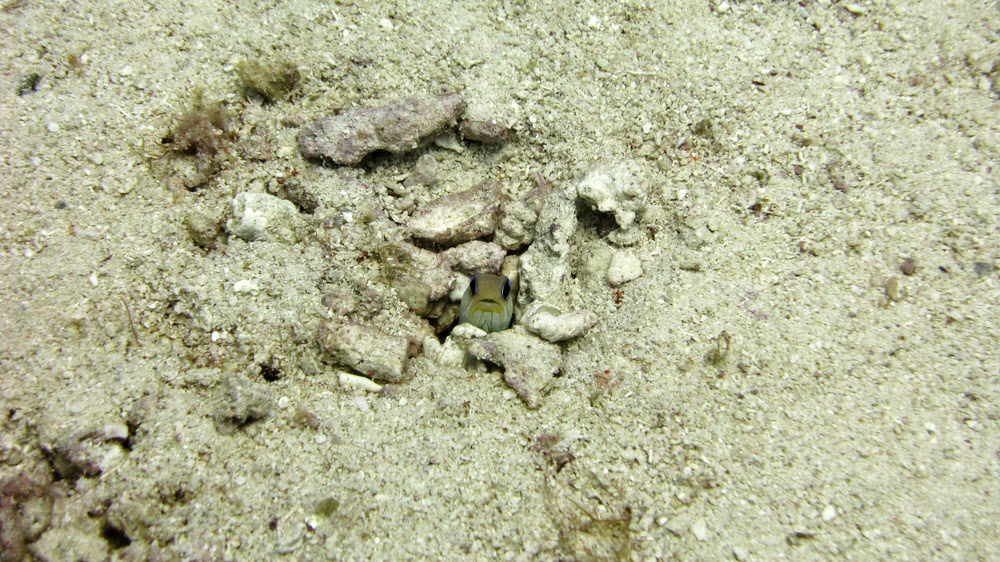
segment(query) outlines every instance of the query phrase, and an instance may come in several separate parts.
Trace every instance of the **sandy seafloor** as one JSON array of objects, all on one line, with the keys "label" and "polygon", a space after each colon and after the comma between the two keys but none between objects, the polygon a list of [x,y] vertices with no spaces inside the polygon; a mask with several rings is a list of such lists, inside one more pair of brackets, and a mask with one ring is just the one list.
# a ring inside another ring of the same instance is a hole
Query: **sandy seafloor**
[{"label": "sandy seafloor", "polygon": [[[1000,275],[1000,175],[1000,14],[996,1],[590,2],[64,2],[24,0],[2,10],[0,276],[0,521],[4,560],[631,559],[1000,559]],[[528,410],[495,368],[448,366],[419,353],[407,363],[408,380],[373,394],[338,382],[345,369],[320,352],[315,336],[322,322],[346,321],[324,296],[356,298],[362,321],[387,332],[420,336],[427,324],[410,314],[380,276],[379,248],[407,222],[397,187],[424,153],[439,161],[438,184],[412,192],[415,207],[493,176],[512,200],[534,189],[540,173],[556,190],[571,190],[591,168],[633,162],[648,175],[649,193],[630,252],[641,260],[644,275],[615,289],[604,280],[610,254],[619,250],[599,214],[580,204],[561,305],[597,312],[598,324],[562,347],[563,365],[537,410]],[[517,135],[499,147],[444,141],[401,156],[377,155],[352,169],[303,160],[296,147],[298,125],[341,109],[376,105],[419,92],[460,92],[472,111],[512,124]],[[286,236],[248,242],[224,231],[203,249],[187,227],[192,215],[225,227],[237,193],[270,192],[293,179],[318,205],[292,218]],[[219,153],[217,172],[189,191],[193,156],[167,155],[162,142],[198,92],[228,109],[235,139]],[[302,75],[289,97],[269,103],[245,93],[236,70],[243,61],[290,61]],[[225,413],[248,407],[248,424],[226,427]],[[712,355],[725,331],[729,353]]]}]

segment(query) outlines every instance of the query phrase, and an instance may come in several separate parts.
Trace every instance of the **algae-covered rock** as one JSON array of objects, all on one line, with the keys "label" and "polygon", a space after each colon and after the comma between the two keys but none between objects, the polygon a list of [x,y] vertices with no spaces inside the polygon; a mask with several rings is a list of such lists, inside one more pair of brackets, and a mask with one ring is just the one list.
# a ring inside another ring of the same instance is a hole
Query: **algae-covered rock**
[{"label": "algae-covered rock", "polygon": [[300,72],[296,66],[286,61],[263,62],[250,60],[243,60],[237,66],[237,72],[240,80],[245,89],[255,92],[268,101],[276,101],[287,97],[297,84],[300,78]]}]

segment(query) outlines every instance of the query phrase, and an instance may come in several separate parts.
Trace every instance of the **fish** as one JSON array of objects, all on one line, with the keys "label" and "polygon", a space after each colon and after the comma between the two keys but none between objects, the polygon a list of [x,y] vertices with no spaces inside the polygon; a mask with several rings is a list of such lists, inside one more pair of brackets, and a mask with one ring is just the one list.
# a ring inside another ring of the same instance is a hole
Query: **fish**
[{"label": "fish", "polygon": [[515,296],[512,292],[511,282],[507,276],[482,273],[475,273],[462,299],[459,310],[459,324],[470,323],[489,333],[505,330],[511,325]]}]

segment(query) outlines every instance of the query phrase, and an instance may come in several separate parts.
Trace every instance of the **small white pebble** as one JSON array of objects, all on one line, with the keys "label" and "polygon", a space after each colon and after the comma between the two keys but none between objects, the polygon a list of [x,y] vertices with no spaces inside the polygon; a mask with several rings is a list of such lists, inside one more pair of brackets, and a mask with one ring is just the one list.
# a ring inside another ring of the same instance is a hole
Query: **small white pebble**
[{"label": "small white pebble", "polygon": [[244,279],[234,282],[233,290],[238,293],[252,293],[258,291],[258,285],[255,281]]},{"label": "small white pebble", "polygon": [[691,531],[694,535],[698,541],[704,541],[707,537],[708,533],[706,523],[703,518],[699,518],[693,522],[691,526]]},{"label": "small white pebble", "polygon": [[370,412],[370,408],[367,401],[364,396],[355,396],[354,400],[356,405],[362,412],[366,413]]},{"label": "small white pebble", "polygon": [[932,422],[926,422],[924,425],[925,430],[929,433],[936,433],[937,429],[936,425]]},{"label": "small white pebble", "polygon": [[452,335],[457,339],[465,338],[466,339],[486,337],[486,332],[474,325],[467,323],[456,326],[452,331]]},{"label": "small white pebble", "polygon": [[749,551],[746,547],[738,546],[733,546],[733,555],[737,560],[742,561],[747,560],[749,556]]},{"label": "small white pebble", "polygon": [[458,138],[456,135],[449,133],[445,133],[435,138],[432,142],[434,145],[453,152],[458,153],[464,152],[465,146]]},{"label": "small white pebble", "polygon": [[341,372],[338,376],[341,387],[364,390],[371,392],[379,392],[382,387],[370,379],[364,377]]},{"label": "small white pebble", "polygon": [[126,424],[118,422],[106,423],[103,428],[105,439],[121,439],[123,440],[128,438],[128,428]]},{"label": "small white pebble", "polygon": [[607,280],[609,284],[616,287],[641,276],[643,272],[641,261],[629,250],[620,250],[614,253],[610,262],[606,276]]},{"label": "small white pebble", "polygon": [[58,133],[60,129],[60,127],[58,123],[54,122],[49,122],[46,126],[47,131],[51,133]]},{"label": "small white pebble", "polygon": [[972,420],[970,419],[965,422],[966,426],[972,429],[976,428],[978,426],[978,422],[976,420]]},{"label": "small white pebble", "polygon": [[286,408],[290,402],[289,398],[285,396],[283,396],[278,399],[277,404],[279,408]]},{"label": "small white pebble", "polygon": [[133,69],[130,65],[126,65],[119,70],[119,75],[122,76],[129,76],[133,74]]},{"label": "small white pebble", "polygon": [[687,531],[690,526],[690,517],[684,514],[680,514],[670,519],[665,524],[667,530],[676,535],[681,536]]},{"label": "small white pebble", "polygon": [[834,520],[837,516],[837,512],[835,508],[831,505],[827,505],[823,510],[822,515],[822,519],[827,522]]},{"label": "small white pebble", "polygon": [[315,443],[321,445],[327,442],[327,437],[323,434],[317,434],[314,439]]}]

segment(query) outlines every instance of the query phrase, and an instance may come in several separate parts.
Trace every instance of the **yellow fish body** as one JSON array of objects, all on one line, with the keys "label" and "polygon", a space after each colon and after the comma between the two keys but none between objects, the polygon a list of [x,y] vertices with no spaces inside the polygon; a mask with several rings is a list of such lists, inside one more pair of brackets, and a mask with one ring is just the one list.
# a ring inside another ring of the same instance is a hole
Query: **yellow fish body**
[{"label": "yellow fish body", "polygon": [[464,294],[460,306],[459,323],[470,323],[482,329],[488,333],[507,329],[510,325],[512,319],[514,302],[510,281],[506,276],[481,273],[475,273],[468,288]]}]

